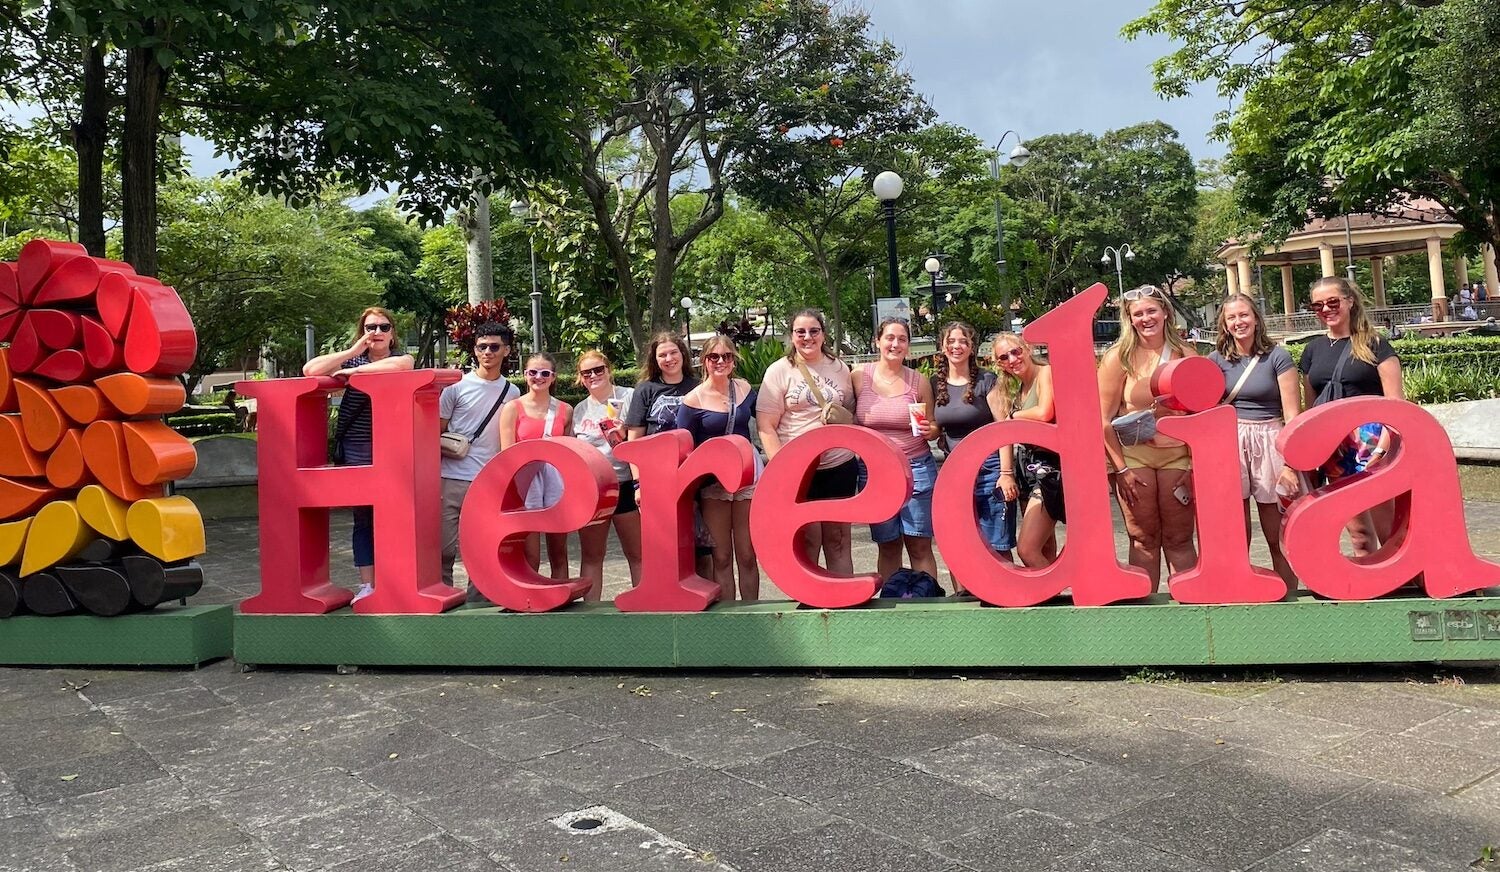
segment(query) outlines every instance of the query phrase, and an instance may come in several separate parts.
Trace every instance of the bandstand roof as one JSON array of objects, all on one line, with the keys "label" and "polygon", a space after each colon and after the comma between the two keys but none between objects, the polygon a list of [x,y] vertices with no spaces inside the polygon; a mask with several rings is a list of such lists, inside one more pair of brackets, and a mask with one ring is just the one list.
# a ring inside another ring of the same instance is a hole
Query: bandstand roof
[{"label": "bandstand roof", "polygon": [[[1428,238],[1449,239],[1463,229],[1436,201],[1419,199],[1409,201],[1382,212],[1352,214],[1348,216],[1348,234],[1346,238],[1345,217],[1315,218],[1275,247],[1266,249],[1252,260],[1263,266],[1294,265],[1320,262],[1319,248],[1324,245],[1332,246],[1341,258],[1345,255],[1347,242],[1352,238],[1353,253],[1356,259],[1424,252]],[[1223,244],[1214,254],[1221,263],[1232,264],[1243,259],[1251,259],[1250,249],[1255,239],[1232,240]]]}]

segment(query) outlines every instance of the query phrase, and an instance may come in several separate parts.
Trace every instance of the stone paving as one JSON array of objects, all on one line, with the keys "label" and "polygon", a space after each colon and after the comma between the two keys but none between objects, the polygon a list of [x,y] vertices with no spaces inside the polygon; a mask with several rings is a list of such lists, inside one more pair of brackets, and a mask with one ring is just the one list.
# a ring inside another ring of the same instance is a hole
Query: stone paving
[{"label": "stone paving", "polygon": [[[0,870],[598,870],[602,872],[688,869],[844,872],[990,870],[1255,870],[1435,870],[1479,868],[1500,844],[1500,678],[1495,668],[1396,667],[1364,670],[1176,670],[842,674],[578,673],[263,670],[246,673],[224,661],[198,670],[0,669]],[[233,600],[256,586],[254,522],[211,524],[208,602]],[[1469,521],[1478,551],[1500,555],[1500,503],[1469,503]],[[611,559],[609,594],[622,587],[623,567]],[[347,548],[347,521],[339,520],[333,540]],[[869,545],[861,543],[856,562],[874,563]]]}]

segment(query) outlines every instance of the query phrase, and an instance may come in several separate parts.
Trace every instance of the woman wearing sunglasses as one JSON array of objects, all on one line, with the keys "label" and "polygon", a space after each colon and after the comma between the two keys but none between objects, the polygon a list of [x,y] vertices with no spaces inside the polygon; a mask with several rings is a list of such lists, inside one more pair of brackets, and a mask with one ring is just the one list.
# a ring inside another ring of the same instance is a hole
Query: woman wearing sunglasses
[{"label": "woman wearing sunglasses", "polygon": [[[395,345],[394,319],[388,311],[379,307],[369,307],[360,314],[350,348],[315,357],[303,366],[303,376],[332,376],[343,379],[358,373],[410,370],[415,366],[412,357]],[[372,422],[369,396],[356,388],[347,387],[339,404],[334,437],[335,462],[340,465],[366,465],[371,462]],[[360,577],[360,585],[354,599],[361,599],[372,592],[374,579],[373,510],[368,506],[357,506],[352,508],[353,518],[352,548],[354,561]]]},{"label": "woman wearing sunglasses", "polygon": [[[954,321],[941,328],[943,371],[931,377],[935,407],[934,417],[950,454],[972,432],[1005,416],[1002,393],[997,387],[997,376],[979,366],[975,329],[967,323]],[[988,456],[980,469],[974,488],[974,511],[979,528],[990,548],[1008,560],[1015,545],[1017,484],[1013,476],[1004,484],[1000,479],[1002,471],[1014,471],[1013,448],[1008,445]]]},{"label": "woman wearing sunglasses", "polygon": [[[854,421],[849,409],[853,396],[850,369],[834,356],[833,348],[827,344],[826,324],[821,310],[805,308],[792,316],[788,331],[787,354],[768,368],[759,390],[756,407],[757,429],[768,460],[773,459],[785,443],[826,423],[841,420],[847,423]],[[804,498],[811,500],[852,497],[857,490],[858,469],[853,453],[845,448],[823,452]],[[816,565],[820,548],[827,568],[833,574],[853,575],[849,523],[827,522],[806,527],[805,542],[809,559]]]},{"label": "woman wearing sunglasses", "polygon": [[573,420],[576,436],[599,450],[611,463],[619,481],[620,493],[612,520],[586,526],[580,532],[580,577],[591,579],[592,585],[584,600],[595,601],[601,598],[608,531],[613,526],[629,570],[632,587],[639,583],[641,551],[641,524],[637,501],[636,484],[631,466],[614,458],[613,447],[626,439],[626,419],[635,393],[633,389],[613,384],[611,363],[601,350],[590,349],[577,358],[578,381],[589,393],[574,409]]},{"label": "woman wearing sunglasses", "polygon": [[[1303,376],[1303,395],[1307,408],[1345,397],[1374,396],[1404,400],[1401,363],[1390,343],[1374,329],[1367,317],[1365,303],[1358,288],[1343,277],[1323,277],[1312,285],[1310,307],[1326,327],[1326,335],[1308,340],[1302,351],[1298,367]],[[1381,465],[1396,446],[1395,433],[1377,423],[1367,423],[1348,436],[1321,470],[1322,477],[1329,482]],[[1388,502],[1353,518],[1347,527],[1355,556],[1371,554],[1393,535],[1394,503]]]},{"label": "woman wearing sunglasses", "polygon": [[[734,434],[750,440],[750,424],[756,410],[756,392],[746,380],[734,376],[737,353],[736,345],[730,337],[716,334],[705,341],[700,349],[700,362],[705,375],[704,380],[684,397],[677,413],[677,426],[691,433],[695,447],[710,438]],[[730,493],[716,480],[711,480],[699,491],[699,506],[712,541],[713,576],[721,587],[721,601],[734,601],[737,575],[739,596],[742,600],[753,601],[759,598],[759,573],[749,533],[750,502],[755,490],[755,485]],[[760,461],[756,455],[756,479],[760,472]]]},{"label": "woman wearing sunglasses", "polygon": [[[1050,565],[1057,557],[1056,524],[1066,522],[1059,455],[1050,449],[1023,444],[1015,447],[1013,463],[1003,463],[998,482],[1006,495],[1020,494],[1024,504],[1016,545],[1017,555],[1025,566],[1035,568]],[[1013,419],[1052,423],[1055,419],[1052,371],[1049,365],[1036,361],[1032,347],[1019,334],[1007,332],[996,335],[992,345],[993,360],[1002,375],[998,390],[1003,414]]]},{"label": "woman wearing sunglasses", "polygon": [[905,364],[910,342],[909,324],[904,320],[891,318],[879,323],[876,340],[878,360],[864,365],[852,373],[857,423],[882,435],[911,465],[915,489],[895,517],[870,527],[871,537],[878,547],[877,571],[884,581],[903,566],[903,549],[912,569],[939,577],[932,545],[932,491],[938,469],[927,442],[937,437],[938,429],[933,417],[933,396],[931,383]]},{"label": "woman wearing sunglasses", "polygon": [[1183,442],[1160,434],[1137,444],[1123,446],[1111,422],[1119,416],[1147,409],[1158,415],[1171,413],[1155,402],[1150,385],[1152,373],[1170,360],[1198,354],[1179,337],[1174,310],[1161,289],[1149,284],[1123,293],[1120,306],[1121,338],[1103,355],[1098,372],[1106,450],[1129,539],[1129,563],[1146,571],[1155,586],[1159,583],[1163,554],[1170,572],[1192,567],[1197,559],[1193,539],[1194,520],[1191,491],[1191,457]]},{"label": "woman wearing sunglasses", "polygon": [[1280,493],[1289,498],[1299,491],[1299,477],[1285,465],[1275,443],[1283,426],[1299,412],[1300,377],[1288,351],[1269,338],[1263,317],[1255,301],[1242,293],[1229,296],[1219,311],[1216,350],[1208,355],[1225,373],[1226,400],[1236,411],[1244,515],[1248,542],[1251,502],[1255,504],[1259,522],[1276,572],[1288,583],[1290,592],[1294,594],[1298,583],[1280,548]]},{"label": "woman wearing sunglasses", "polygon": [[[556,357],[547,352],[537,352],[528,357],[524,373],[528,389],[524,395],[507,403],[502,409],[499,424],[502,452],[520,441],[573,435],[572,408],[551,395],[557,371]],[[541,509],[555,504],[562,497],[562,481],[557,469],[549,464],[527,464],[518,477],[518,483],[526,495],[526,509]],[[546,541],[550,578],[560,580],[568,577],[567,535],[562,533],[546,533]],[[540,567],[539,533],[530,533],[525,540],[525,554],[533,570]]]}]

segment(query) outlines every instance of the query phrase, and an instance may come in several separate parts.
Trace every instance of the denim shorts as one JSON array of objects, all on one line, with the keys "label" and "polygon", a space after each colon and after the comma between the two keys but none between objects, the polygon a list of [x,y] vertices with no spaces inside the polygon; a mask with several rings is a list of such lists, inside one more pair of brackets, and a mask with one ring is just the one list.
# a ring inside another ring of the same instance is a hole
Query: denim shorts
[{"label": "denim shorts", "polygon": [[[895,516],[884,522],[870,526],[872,541],[881,544],[899,540],[903,536],[923,538],[933,538],[932,511],[932,494],[937,472],[937,464],[931,453],[911,461],[913,480],[913,493]],[[860,488],[866,483],[867,476],[861,464],[860,477]]]}]

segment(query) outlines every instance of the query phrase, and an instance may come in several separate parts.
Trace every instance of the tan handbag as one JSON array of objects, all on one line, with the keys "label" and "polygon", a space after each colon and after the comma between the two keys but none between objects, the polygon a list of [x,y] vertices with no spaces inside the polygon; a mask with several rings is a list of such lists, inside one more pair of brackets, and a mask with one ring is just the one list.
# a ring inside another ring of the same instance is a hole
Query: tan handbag
[{"label": "tan handbag", "polygon": [[817,385],[817,381],[808,368],[802,361],[798,360],[796,365],[809,387],[815,401],[821,407],[823,424],[854,424],[855,416],[841,404],[832,404],[826,401]]},{"label": "tan handbag", "polygon": [[500,396],[475,431],[474,437],[454,431],[446,431],[441,434],[439,444],[441,456],[450,459],[462,459],[466,457],[471,449],[472,439],[482,433],[495,414],[504,403],[510,391],[511,386],[507,383],[506,387],[502,389]]}]

